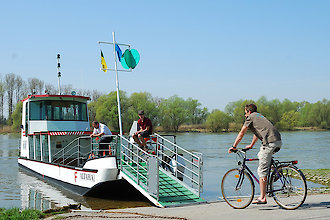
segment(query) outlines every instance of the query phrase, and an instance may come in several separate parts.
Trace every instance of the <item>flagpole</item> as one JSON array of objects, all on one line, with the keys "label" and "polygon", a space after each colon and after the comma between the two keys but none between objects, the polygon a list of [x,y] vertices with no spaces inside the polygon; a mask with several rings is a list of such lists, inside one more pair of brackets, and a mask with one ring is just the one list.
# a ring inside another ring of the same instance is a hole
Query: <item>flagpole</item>
[{"label": "flagpole", "polygon": [[113,38],[114,57],[115,65],[116,81],[117,96],[118,110],[119,126],[120,131],[120,135],[122,135],[123,134],[122,129],[121,112],[120,102],[119,89],[119,85],[118,74],[117,65],[116,52],[115,45],[116,47],[115,36],[115,32],[112,32]]}]

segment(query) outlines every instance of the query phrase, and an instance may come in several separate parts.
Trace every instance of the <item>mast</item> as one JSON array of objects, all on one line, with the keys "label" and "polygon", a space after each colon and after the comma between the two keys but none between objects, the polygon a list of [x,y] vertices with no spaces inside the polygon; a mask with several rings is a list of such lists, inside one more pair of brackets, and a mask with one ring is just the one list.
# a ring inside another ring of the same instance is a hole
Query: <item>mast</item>
[{"label": "mast", "polygon": [[[132,70],[130,67],[129,70],[120,69],[118,70],[116,54],[116,45],[119,45],[127,47],[130,49],[131,45],[128,44],[116,43],[115,38],[115,32],[112,32],[113,40],[113,42],[108,42],[100,41],[97,43],[102,44],[111,44],[113,45],[114,59],[114,69],[108,68],[106,69],[108,70],[115,71],[116,75],[116,91],[117,95],[118,113],[118,120],[120,132],[120,136],[121,135],[123,134],[122,127],[121,113],[120,98],[119,84],[118,71],[127,72],[132,72]],[[105,69],[100,69],[103,70]]]},{"label": "mast", "polygon": [[120,134],[121,135],[123,134],[122,129],[121,112],[120,100],[119,91],[119,82],[118,75],[117,64],[116,51],[115,47],[116,45],[115,36],[115,32],[112,32],[113,38],[113,43],[114,59],[115,65],[116,81],[117,98],[118,108],[118,115]]},{"label": "mast", "polygon": [[61,75],[60,68],[60,54],[57,54],[57,62],[58,66],[57,64],[58,78],[58,87],[59,95],[61,95],[60,79]]}]

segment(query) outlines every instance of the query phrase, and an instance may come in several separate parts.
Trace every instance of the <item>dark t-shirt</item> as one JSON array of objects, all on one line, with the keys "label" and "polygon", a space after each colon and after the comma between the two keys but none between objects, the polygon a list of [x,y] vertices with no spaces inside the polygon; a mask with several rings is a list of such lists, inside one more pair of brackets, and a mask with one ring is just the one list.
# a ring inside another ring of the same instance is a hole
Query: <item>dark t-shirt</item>
[{"label": "dark t-shirt", "polygon": [[143,122],[140,118],[138,121],[138,124],[143,130],[146,129],[147,126],[150,126],[149,131],[151,133],[152,133],[152,129],[153,129],[151,121],[149,118],[144,117],[144,121]]},{"label": "dark t-shirt", "polygon": [[245,121],[244,126],[249,127],[250,130],[261,140],[263,144],[266,144],[281,140],[281,136],[279,132],[278,131],[268,119],[259,113],[255,112],[253,112],[247,117]]}]

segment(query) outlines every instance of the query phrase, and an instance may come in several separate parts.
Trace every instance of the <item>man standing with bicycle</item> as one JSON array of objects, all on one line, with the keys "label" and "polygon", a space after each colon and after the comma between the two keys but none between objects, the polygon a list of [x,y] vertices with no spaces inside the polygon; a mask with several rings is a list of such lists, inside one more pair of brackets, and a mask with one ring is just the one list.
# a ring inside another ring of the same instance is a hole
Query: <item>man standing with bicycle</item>
[{"label": "man standing with bicycle", "polygon": [[228,151],[230,154],[234,149],[235,151],[237,146],[244,136],[249,128],[254,134],[251,144],[244,147],[247,149],[251,149],[259,138],[262,142],[258,155],[259,161],[258,172],[260,184],[260,197],[255,200],[252,204],[267,204],[266,195],[267,176],[271,160],[273,154],[280,150],[282,145],[281,136],[277,129],[273,125],[269,120],[259,113],[257,111],[257,106],[254,104],[249,104],[245,106],[245,115],[246,119],[232,147]]}]

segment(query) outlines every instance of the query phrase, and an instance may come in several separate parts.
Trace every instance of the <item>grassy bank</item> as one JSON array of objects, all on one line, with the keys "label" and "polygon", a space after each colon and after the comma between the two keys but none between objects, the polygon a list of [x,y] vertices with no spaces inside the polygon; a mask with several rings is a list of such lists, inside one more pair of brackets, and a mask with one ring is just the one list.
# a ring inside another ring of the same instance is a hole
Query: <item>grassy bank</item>
[{"label": "grassy bank", "polygon": [[29,209],[21,210],[18,208],[6,209],[0,208],[0,220],[5,219],[25,220],[28,219],[40,219],[49,217],[54,215],[66,213],[70,212],[70,210],[75,209],[80,209],[80,204],[70,204],[67,206],[65,206],[54,209],[44,210],[46,211],[41,211],[33,209]]},{"label": "grassy bank", "polygon": [[0,128],[0,134],[17,133],[16,132],[18,131],[13,131],[11,127],[12,126],[6,125],[1,125]]},{"label": "grassy bank", "polygon": [[330,187],[330,169],[302,169],[302,171],[304,174],[307,180],[312,182],[324,185],[328,187]]},{"label": "grassy bank", "polygon": [[0,207],[0,219],[13,219],[17,220],[34,219],[40,219],[45,217],[46,216],[42,211],[36,210],[31,210],[27,209],[25,210],[21,210],[17,208],[7,209],[1,209]]}]

